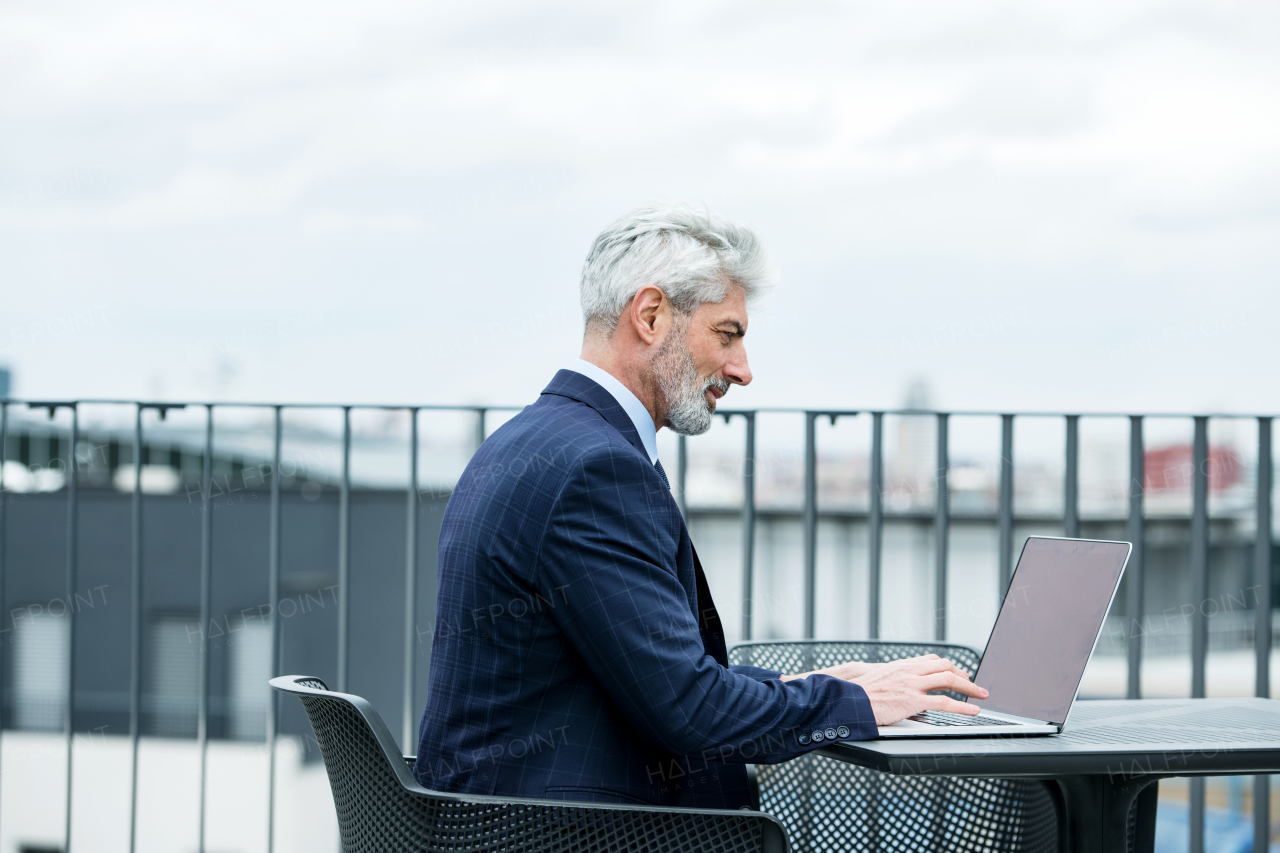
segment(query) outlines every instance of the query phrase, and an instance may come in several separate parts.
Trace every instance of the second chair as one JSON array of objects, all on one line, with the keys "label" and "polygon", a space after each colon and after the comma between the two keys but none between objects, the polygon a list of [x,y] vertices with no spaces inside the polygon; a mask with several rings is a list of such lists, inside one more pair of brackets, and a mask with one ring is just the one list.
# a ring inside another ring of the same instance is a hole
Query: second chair
[{"label": "second chair", "polygon": [[[842,853],[846,851],[943,851],[961,853],[1055,853],[1059,848],[1058,815],[1053,796],[1044,784],[1034,780],[939,777],[896,777],[814,754],[782,763],[757,766],[761,810],[777,817],[786,827],[793,849],[805,853]],[[790,673],[809,672],[849,661],[884,662],[932,653],[947,659],[972,677],[981,658],[973,649],[958,645],[849,641],[830,641],[742,643],[729,651],[730,662]]]}]

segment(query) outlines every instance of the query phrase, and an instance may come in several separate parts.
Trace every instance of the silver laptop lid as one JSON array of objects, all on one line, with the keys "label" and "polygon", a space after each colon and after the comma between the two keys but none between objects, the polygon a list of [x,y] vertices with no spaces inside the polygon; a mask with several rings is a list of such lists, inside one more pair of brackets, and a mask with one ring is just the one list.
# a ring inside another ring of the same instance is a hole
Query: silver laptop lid
[{"label": "silver laptop lid", "polygon": [[1098,638],[1132,548],[1131,543],[1072,539],[1031,537],[1026,541],[973,682],[991,691],[980,706],[996,711],[1061,724],[1066,720],[1084,672]]}]

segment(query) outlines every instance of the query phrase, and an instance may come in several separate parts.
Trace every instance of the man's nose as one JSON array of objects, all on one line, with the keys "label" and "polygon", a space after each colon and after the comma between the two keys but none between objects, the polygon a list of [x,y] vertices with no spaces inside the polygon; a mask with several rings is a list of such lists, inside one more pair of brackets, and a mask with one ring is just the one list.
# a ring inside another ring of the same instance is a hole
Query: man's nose
[{"label": "man's nose", "polygon": [[744,386],[748,385],[752,380],[753,376],[750,369],[745,349],[741,349],[725,366],[724,375],[731,383]]}]

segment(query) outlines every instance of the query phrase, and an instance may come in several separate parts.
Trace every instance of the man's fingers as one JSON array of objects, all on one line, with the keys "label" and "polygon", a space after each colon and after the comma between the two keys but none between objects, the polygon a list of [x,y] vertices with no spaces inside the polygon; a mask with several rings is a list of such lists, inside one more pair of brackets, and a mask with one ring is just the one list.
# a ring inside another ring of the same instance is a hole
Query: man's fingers
[{"label": "man's fingers", "polygon": [[981,709],[975,705],[958,701],[946,696],[936,695],[931,695],[926,697],[930,701],[924,706],[928,710],[932,710],[948,712],[973,716],[979,714]]},{"label": "man's fingers", "polygon": [[925,655],[888,663],[871,673],[866,680],[858,679],[871,696],[874,708],[879,697],[899,703],[921,710],[934,710],[951,712],[970,716],[979,713],[979,707],[930,691],[952,691],[980,700],[987,698],[988,691],[972,683],[968,675],[947,660],[934,655]]},{"label": "man's fingers", "polygon": [[934,656],[927,658],[917,659],[910,664],[909,670],[920,675],[926,675],[939,672],[952,672],[967,678],[965,674],[959,670],[948,660]]},{"label": "man's fingers", "polygon": [[888,668],[900,669],[905,668],[911,668],[922,663],[937,660],[939,656],[932,654],[899,659],[885,663],[884,666]]},{"label": "man's fingers", "polygon": [[966,676],[957,674],[953,672],[940,672],[927,675],[921,677],[917,686],[925,691],[949,690],[980,699],[985,698],[988,694],[986,690],[970,682]]},{"label": "man's fingers", "polygon": [[960,690],[961,681],[960,677],[951,672],[938,672],[920,676],[917,682],[911,686],[926,692],[945,690]]},{"label": "man's fingers", "polygon": [[950,689],[968,696],[980,699],[988,698],[989,692],[985,689],[971,682],[966,678],[958,679]]}]

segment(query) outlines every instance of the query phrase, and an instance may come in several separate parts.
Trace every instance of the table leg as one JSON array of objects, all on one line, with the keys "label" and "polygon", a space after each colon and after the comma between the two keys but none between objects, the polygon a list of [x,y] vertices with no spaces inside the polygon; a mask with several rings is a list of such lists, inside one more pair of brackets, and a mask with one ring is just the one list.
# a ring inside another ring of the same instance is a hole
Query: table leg
[{"label": "table leg", "polygon": [[1159,778],[1152,776],[1124,778],[1088,775],[1055,778],[1061,794],[1064,811],[1064,850],[1073,853],[1128,853],[1130,808],[1137,802],[1135,853],[1149,853],[1154,849],[1155,820]]}]

